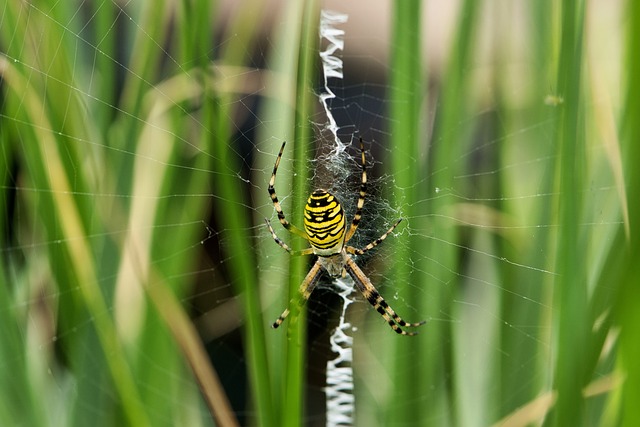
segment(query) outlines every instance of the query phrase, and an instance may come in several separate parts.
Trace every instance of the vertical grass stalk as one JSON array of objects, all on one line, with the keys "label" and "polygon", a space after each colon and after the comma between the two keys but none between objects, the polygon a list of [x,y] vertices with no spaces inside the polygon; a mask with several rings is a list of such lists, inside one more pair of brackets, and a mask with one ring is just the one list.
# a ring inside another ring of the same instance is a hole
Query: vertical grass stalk
[{"label": "vertical grass stalk", "polygon": [[[294,159],[294,177],[292,183],[292,216],[295,224],[303,224],[303,211],[309,191],[308,155],[313,151],[309,148],[313,137],[310,126],[310,118],[313,114],[315,97],[313,91],[315,80],[315,66],[318,56],[318,41],[317,31],[319,19],[319,8],[317,1],[306,2],[302,10],[301,32],[296,83],[296,99],[293,155]],[[287,350],[287,367],[285,385],[285,401],[282,416],[282,425],[286,427],[294,427],[302,425],[305,392],[304,385],[306,377],[304,373],[306,345],[306,306],[297,314],[297,307],[292,307],[291,318],[298,316],[297,321],[293,322],[289,319],[287,332],[291,338]],[[289,289],[289,297],[296,299],[299,293],[298,289],[305,275],[308,265],[306,257],[293,257],[290,262]],[[293,250],[302,250],[307,243],[297,238],[292,241]]]},{"label": "vertical grass stalk", "polygon": [[[231,94],[218,91],[209,81],[206,93],[208,101],[205,105],[205,116],[213,117],[214,126],[209,135],[205,135],[214,158],[213,169],[217,171],[215,187],[217,191],[218,211],[226,213],[220,218],[222,228],[227,230],[228,267],[236,290],[241,300],[244,323],[244,337],[250,381],[251,394],[257,415],[257,425],[264,426],[275,426],[274,398],[271,387],[270,371],[268,364],[261,306],[259,300],[258,278],[255,266],[254,252],[247,249],[253,245],[248,231],[251,227],[244,197],[249,190],[239,186],[244,181],[238,180],[235,172],[239,167],[239,159],[235,158],[236,149],[232,146],[231,133],[234,101]],[[238,51],[245,52],[247,40],[232,38],[223,54],[223,63],[230,65],[241,65],[244,58],[238,56]]]},{"label": "vertical grass stalk", "polygon": [[622,425],[627,426],[640,425],[640,363],[640,344],[637,329],[640,324],[640,311],[637,306],[640,299],[640,287],[638,281],[640,274],[640,199],[640,169],[637,164],[640,157],[640,95],[640,81],[637,76],[640,71],[640,58],[637,54],[640,50],[640,2],[630,0],[626,2],[627,11],[626,66],[622,69],[627,73],[623,78],[626,84],[624,112],[622,130],[622,149],[625,173],[625,180],[629,203],[629,240],[625,247],[626,273],[622,283],[622,290],[617,308],[618,321],[621,327],[619,369],[626,379],[622,389]]},{"label": "vertical grass stalk", "polygon": [[585,369],[584,358],[576,357],[576,350],[587,348],[588,329],[586,272],[584,263],[586,244],[583,228],[579,226],[583,215],[583,202],[582,191],[585,181],[585,153],[584,132],[580,129],[581,103],[582,36],[584,17],[584,3],[579,0],[563,2],[561,24],[562,32],[557,86],[565,101],[563,106],[558,110],[557,153],[557,173],[559,193],[558,207],[560,227],[557,246],[557,265],[558,279],[555,284],[555,310],[557,314],[557,344],[558,352],[555,370],[555,385],[558,395],[554,418],[556,426],[582,424],[583,408],[582,388],[587,384],[589,377]]},{"label": "vertical grass stalk", "polygon": [[[407,217],[407,227],[418,228],[422,226],[420,216],[416,209],[416,202],[421,198],[420,187],[414,184],[418,181],[421,164],[424,136],[420,134],[421,115],[425,102],[423,79],[421,41],[421,1],[417,0],[393,2],[393,18],[390,86],[390,121],[391,147],[393,154],[391,165],[398,193],[398,206],[402,206],[403,215]],[[425,383],[415,381],[416,369],[423,373],[421,366],[393,363],[394,368],[389,374],[393,375],[394,393],[387,409],[387,423],[392,421],[400,425],[411,425],[423,415],[424,405],[417,405],[418,401],[410,397],[424,393]],[[426,295],[421,289],[406,285],[412,283],[423,283],[423,279],[413,269],[413,265],[409,259],[420,243],[418,235],[410,235],[408,245],[397,245],[395,258],[399,260],[396,270],[396,284],[403,287],[402,294],[411,295],[410,300],[416,301],[415,306],[418,312],[423,313],[426,307],[420,301],[420,296]],[[423,335],[416,337],[405,337],[395,336],[389,337],[392,357],[396,354],[410,354],[417,359],[422,359],[422,353],[417,353],[419,341],[427,339],[432,325],[427,324],[420,331]],[[396,402],[415,402],[400,404]],[[423,360],[426,365],[430,362]]]}]

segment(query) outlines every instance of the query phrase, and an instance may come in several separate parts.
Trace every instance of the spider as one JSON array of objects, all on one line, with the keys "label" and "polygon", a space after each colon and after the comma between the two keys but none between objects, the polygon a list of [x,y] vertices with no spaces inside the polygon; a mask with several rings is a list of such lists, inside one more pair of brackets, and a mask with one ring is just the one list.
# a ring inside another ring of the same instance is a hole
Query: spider
[{"label": "spider", "polygon": [[[351,276],[362,295],[385,320],[394,331],[403,335],[416,335],[418,332],[407,332],[400,327],[416,327],[422,325],[427,321],[415,323],[405,322],[387,303],[376,289],[370,280],[357,265],[351,255],[361,255],[377,246],[395,229],[402,219],[398,219],[384,234],[361,249],[346,245],[357,230],[361,217],[366,193],[367,179],[364,144],[360,137],[360,143],[362,174],[359,196],[354,217],[347,231],[344,211],[336,196],[323,189],[315,190],[308,198],[304,211],[304,232],[287,221],[277,197],[274,186],[278,167],[282,157],[286,141],[282,145],[276,160],[271,178],[269,182],[268,191],[278,216],[279,221],[285,229],[307,240],[311,247],[301,251],[294,251],[276,235],[268,219],[265,221],[274,241],[292,255],[316,255],[318,258],[299,287],[299,291],[303,299],[297,303],[301,305],[308,300],[324,271],[332,278],[345,277],[347,273]],[[291,312],[287,307],[273,324],[272,328],[278,328]]]}]

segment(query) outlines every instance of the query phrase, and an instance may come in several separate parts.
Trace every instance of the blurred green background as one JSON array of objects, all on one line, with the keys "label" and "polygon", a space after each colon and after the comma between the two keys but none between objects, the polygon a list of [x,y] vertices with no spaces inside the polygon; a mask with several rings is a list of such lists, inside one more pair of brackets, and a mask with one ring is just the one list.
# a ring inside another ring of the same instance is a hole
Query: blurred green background
[{"label": "blurred green background", "polygon": [[318,28],[321,7],[349,14],[345,30],[344,80],[329,80],[337,96],[331,103],[344,143],[361,134],[366,142],[371,184],[362,226],[353,244],[362,247],[401,216],[406,220],[373,255],[357,260],[393,308],[409,321],[429,320],[416,337],[396,336],[359,295],[347,314],[354,335],[355,425],[370,426],[595,426],[640,425],[639,249],[640,137],[640,45],[640,6],[639,2],[527,1],[390,2],[173,1],[7,1],[0,6],[0,212],[0,424],[4,426],[326,425],[324,390],[329,333],[336,326],[337,300],[327,280],[312,296],[306,316],[275,331],[269,327],[301,283],[311,260],[290,257],[276,246],[263,223],[267,216],[282,239],[299,249],[303,243],[280,228],[266,189],[279,146],[288,140],[276,187],[289,219],[300,226],[305,199],[312,188],[324,184],[340,194],[348,214],[354,213],[358,183],[357,149],[349,148],[332,170],[322,157],[330,147],[318,98],[322,89]]}]

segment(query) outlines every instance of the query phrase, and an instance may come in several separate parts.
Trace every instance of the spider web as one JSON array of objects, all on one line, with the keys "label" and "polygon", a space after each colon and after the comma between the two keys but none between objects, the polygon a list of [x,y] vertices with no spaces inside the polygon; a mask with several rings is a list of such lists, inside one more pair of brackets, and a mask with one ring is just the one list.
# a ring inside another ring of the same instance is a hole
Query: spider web
[{"label": "spider web", "polygon": [[[9,353],[0,362],[2,374],[23,365],[35,419],[41,424],[66,425],[93,417],[97,424],[112,425],[123,415],[104,412],[120,401],[103,365],[114,363],[114,353],[77,365],[80,355],[101,353],[98,332],[105,318],[115,317],[125,353],[143,373],[141,388],[149,412],[157,411],[164,424],[212,425],[209,412],[172,339],[157,338],[148,319],[155,316],[138,281],[153,280],[153,269],[171,272],[167,280],[198,331],[238,419],[245,425],[256,421],[248,394],[249,371],[243,334],[242,303],[229,268],[233,234],[224,225],[225,203],[241,203],[250,224],[243,231],[255,256],[265,328],[283,310],[286,254],[274,244],[262,221],[265,216],[279,228],[266,188],[281,140],[291,141],[288,124],[267,106],[272,94],[269,64],[289,23],[286,7],[278,4],[262,22],[258,44],[243,45],[243,34],[229,32],[237,19],[257,23],[262,5],[252,12],[225,1],[212,19],[216,29],[212,50],[200,53],[220,85],[244,86],[230,97],[231,160],[221,169],[206,166],[222,156],[203,140],[215,137],[217,130],[206,128],[197,84],[208,77],[178,54],[175,18],[183,9],[168,7],[158,21],[135,2],[9,2],[0,8],[1,75],[0,118],[4,160],[2,256],[9,282],[0,304],[0,312],[11,319],[19,333],[11,341],[25,352]],[[541,354],[518,354],[519,345],[549,356],[553,353],[551,325],[546,318],[508,315],[510,308],[551,315],[555,270],[552,238],[558,226],[554,216],[539,214],[540,210],[553,210],[557,191],[547,191],[555,155],[552,118],[523,114],[505,124],[505,112],[494,109],[498,97],[508,98],[516,111],[558,108],[563,102],[560,93],[536,91],[540,85],[514,78],[509,84],[488,84],[483,76],[492,66],[488,16],[481,25],[480,53],[464,73],[480,81],[469,89],[470,113],[452,129],[444,129],[439,135],[479,132],[452,167],[461,171],[443,188],[428,188],[440,170],[423,170],[411,189],[426,188],[423,206],[444,198],[448,209],[406,217],[402,196],[407,189],[397,186],[389,165],[396,146],[388,121],[389,57],[388,18],[355,3],[345,26],[344,78],[328,82],[335,97],[326,100],[334,118],[340,147],[327,128],[327,119],[318,102],[318,113],[309,119],[317,132],[308,147],[310,184],[336,193],[351,219],[355,211],[360,175],[356,135],[366,140],[369,186],[361,224],[350,245],[361,248],[379,236],[399,217],[406,219],[383,244],[356,260],[387,301],[407,321],[429,320],[416,338],[397,337],[359,294],[348,309],[347,322],[352,325],[357,425],[380,425],[378,408],[394,404],[407,407],[442,393],[443,388],[460,387],[462,400],[484,425],[501,417],[473,407],[474,393],[498,394],[498,387],[481,368],[492,357],[502,357],[519,372],[535,371]],[[332,281],[324,277],[307,305],[309,331],[305,425],[323,425],[326,420],[325,390],[327,361],[336,358],[329,338],[340,318],[341,300]],[[605,144],[588,147],[593,172],[579,191],[598,209],[579,223],[591,240],[595,260],[603,260],[612,232],[622,222],[617,182]],[[105,310],[76,309],[85,291],[82,283],[62,282],[69,255],[55,248],[86,240],[98,259],[95,275],[105,295]],[[393,404],[392,366],[417,364],[416,358],[450,353],[462,372],[446,372],[437,377],[421,376],[432,391]],[[424,155],[428,155],[446,52],[428,44],[431,105],[424,105]],[[74,198],[86,215],[82,234],[63,232],[66,217],[48,223],[40,213],[52,208],[49,198]],[[63,164],[71,180],[65,189],[45,185],[31,159],[36,138],[50,156],[41,161],[52,170]],[[429,39],[448,47],[456,11],[440,7],[430,14]],[[457,332],[424,353],[398,339],[423,339],[432,324],[444,324]],[[291,215],[291,153],[285,151],[276,186],[286,214]],[[137,247],[164,233],[174,240],[154,239],[152,268],[140,272]],[[247,190],[237,201],[219,192],[218,181],[224,176]],[[33,92],[13,93],[9,87],[19,80],[14,70],[19,70],[21,84],[67,96],[37,98]],[[454,293],[453,304],[425,311],[416,299],[429,300],[443,293]],[[267,346],[274,355],[287,339],[285,331],[266,331]],[[240,47],[241,66],[220,63],[227,46]],[[424,279],[419,283],[399,280],[395,267],[409,266]],[[160,71],[150,76],[140,61],[157,61]],[[37,112],[56,120],[28,121],[24,111]],[[29,38],[22,38],[23,31],[10,25],[20,13]],[[431,227],[441,223],[454,230],[444,238]],[[440,259],[439,250],[456,252],[457,263]],[[607,97],[595,95],[587,107],[596,111]],[[551,381],[536,374],[522,388]],[[527,59],[515,56],[504,61],[516,69]],[[610,73],[612,59],[605,57],[599,72]],[[134,101],[126,96],[138,87],[144,96]],[[3,381],[2,396],[11,396],[14,387]],[[447,424],[445,416],[436,413],[430,423]],[[67,70],[59,70],[58,55],[66,55]],[[505,397],[506,408],[527,403]],[[115,81],[112,94],[100,89],[109,80]],[[67,147],[54,158],[54,140]],[[0,420],[16,421],[3,406]],[[382,26],[379,33],[370,31],[367,20]],[[599,25],[616,27],[607,14]],[[109,7],[114,13],[105,20],[100,8]],[[603,261],[596,261],[589,272],[593,277]],[[157,378],[171,378],[170,390]],[[291,237],[277,227],[277,232],[286,242]],[[129,139],[136,125],[142,135]],[[173,180],[154,181],[160,176],[174,176]],[[186,258],[175,271],[170,264]],[[476,358],[477,348],[491,347]],[[407,165],[422,161],[408,156]],[[97,119],[108,122],[82,125]],[[172,109],[178,116],[163,115]]]}]

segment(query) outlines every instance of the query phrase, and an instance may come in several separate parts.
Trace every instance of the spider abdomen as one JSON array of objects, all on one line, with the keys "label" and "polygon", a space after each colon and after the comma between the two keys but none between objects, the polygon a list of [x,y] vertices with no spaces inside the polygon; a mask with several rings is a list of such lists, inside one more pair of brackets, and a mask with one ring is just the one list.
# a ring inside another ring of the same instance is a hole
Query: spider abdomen
[{"label": "spider abdomen", "polygon": [[320,189],[313,192],[308,199],[304,212],[304,228],[315,254],[322,256],[327,256],[341,252],[344,245],[346,226],[346,222],[344,212],[340,203],[335,196],[325,190]]}]

